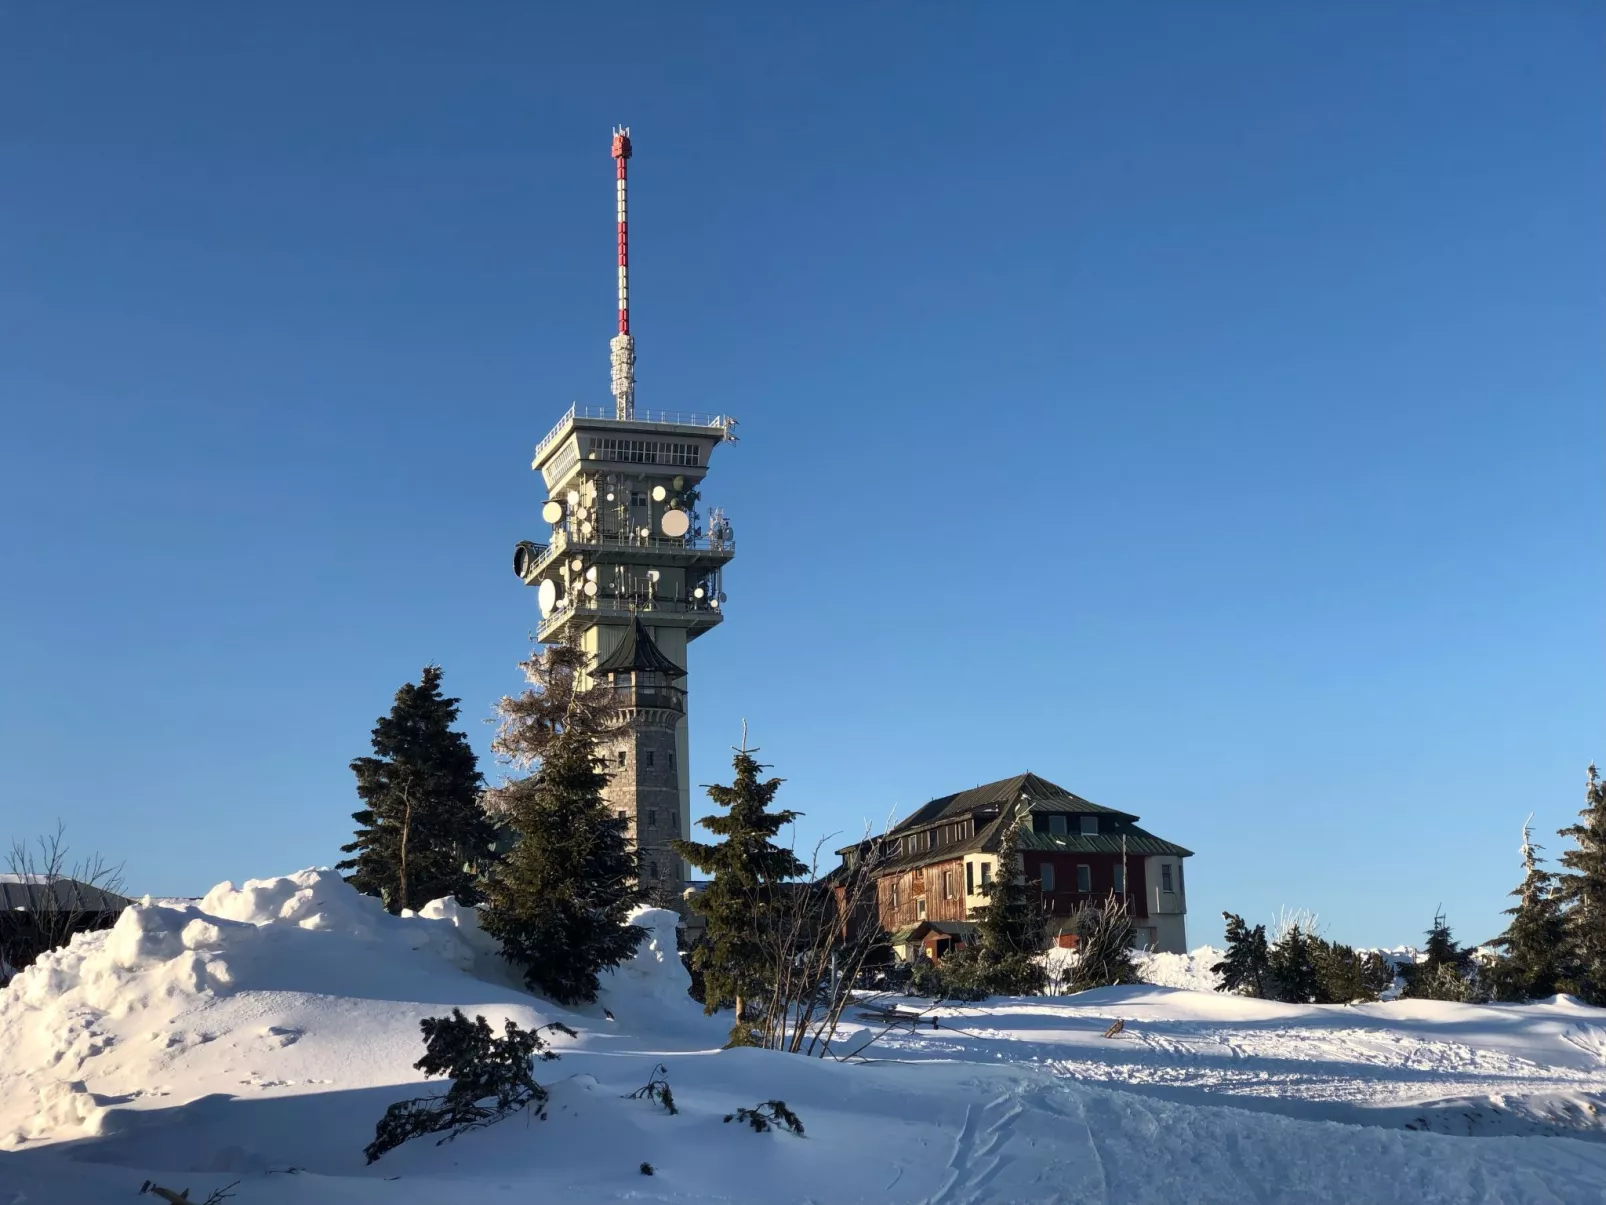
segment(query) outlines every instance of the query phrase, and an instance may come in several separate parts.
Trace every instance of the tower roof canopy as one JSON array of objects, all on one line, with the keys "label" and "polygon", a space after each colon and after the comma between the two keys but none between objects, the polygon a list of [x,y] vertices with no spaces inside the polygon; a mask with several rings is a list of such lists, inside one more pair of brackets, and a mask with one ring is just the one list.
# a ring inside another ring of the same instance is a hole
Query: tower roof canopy
[{"label": "tower roof canopy", "polygon": [[661,673],[673,678],[685,677],[685,671],[660,650],[647,631],[639,617],[635,617],[620,643],[611,654],[596,666],[594,674],[635,671]]}]

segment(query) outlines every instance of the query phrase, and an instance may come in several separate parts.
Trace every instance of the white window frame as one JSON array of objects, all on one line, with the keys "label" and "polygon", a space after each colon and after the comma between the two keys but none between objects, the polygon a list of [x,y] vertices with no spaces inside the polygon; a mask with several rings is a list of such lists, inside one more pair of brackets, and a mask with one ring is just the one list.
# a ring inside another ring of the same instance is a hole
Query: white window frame
[{"label": "white window frame", "polygon": [[1076,888],[1079,893],[1087,894],[1092,892],[1091,864],[1077,864],[1076,869]]}]

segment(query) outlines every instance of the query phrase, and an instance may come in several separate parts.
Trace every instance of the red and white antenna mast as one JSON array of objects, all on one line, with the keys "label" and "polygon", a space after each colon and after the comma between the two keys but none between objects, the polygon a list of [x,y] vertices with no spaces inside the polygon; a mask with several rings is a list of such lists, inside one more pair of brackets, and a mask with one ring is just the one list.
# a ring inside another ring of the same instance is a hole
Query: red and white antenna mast
[{"label": "red and white antenna mast", "polygon": [[611,342],[612,391],[616,402],[616,419],[625,420],[634,418],[635,360],[634,344],[629,325],[627,193],[627,163],[632,154],[629,127],[616,127],[613,132],[612,153],[617,165],[618,301],[618,332]]}]

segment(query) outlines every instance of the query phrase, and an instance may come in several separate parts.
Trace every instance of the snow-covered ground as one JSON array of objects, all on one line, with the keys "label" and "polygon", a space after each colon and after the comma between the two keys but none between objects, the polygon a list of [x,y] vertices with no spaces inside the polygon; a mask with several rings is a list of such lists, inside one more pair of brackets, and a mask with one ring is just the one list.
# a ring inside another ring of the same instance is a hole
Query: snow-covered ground
[{"label": "snow-covered ground", "polygon": [[[568,1011],[520,992],[466,911],[437,903],[417,917],[391,918],[326,871],[213,890],[199,905],[131,908],[111,932],[81,936],[0,991],[0,1205],[126,1201],[147,1178],[200,1199],[231,1182],[236,1205],[405,1205],[547,1201],[802,1202],[1599,1202],[1606,1199],[1606,1013],[1563,998],[1525,1007],[1406,1002],[1349,1007],[1284,1005],[1154,985],[939,1009],[938,1028],[883,1035],[857,1063],[721,1048],[726,1021],[706,1018],[686,995],[669,913],[643,913],[653,939],[608,981],[598,1006]],[[553,1091],[546,1122],[521,1116],[440,1147],[419,1140],[366,1167],[361,1152],[386,1104],[425,1090],[411,1065],[423,1051],[417,1021],[455,1007],[528,1026],[562,1019],[580,1033],[536,1073]],[[721,1121],[734,1107],[781,1097],[804,1121],[807,1134],[757,1133]],[[1208,951],[1149,962],[1150,977],[1179,985],[1208,983]],[[681,1113],[626,1097],[663,1063]],[[871,1036],[864,1027],[842,1038],[847,1050]]]}]

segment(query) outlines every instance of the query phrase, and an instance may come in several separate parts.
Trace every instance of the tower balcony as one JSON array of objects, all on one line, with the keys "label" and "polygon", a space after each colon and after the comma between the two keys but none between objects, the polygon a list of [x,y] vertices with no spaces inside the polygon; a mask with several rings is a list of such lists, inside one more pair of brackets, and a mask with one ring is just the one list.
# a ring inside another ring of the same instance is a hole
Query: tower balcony
[{"label": "tower balcony", "polygon": [[639,615],[648,622],[686,627],[688,641],[723,622],[724,613],[715,599],[705,599],[688,601],[644,598],[620,598],[599,596],[592,598],[582,597],[554,612],[540,622],[536,633],[538,641],[545,642],[566,625],[573,623],[584,629],[599,623],[626,622]]},{"label": "tower balcony", "polygon": [[587,540],[575,537],[561,526],[552,531],[551,543],[536,559],[526,564],[522,576],[526,584],[535,584],[550,566],[568,554],[588,556],[598,563],[666,564],[694,570],[720,568],[735,556],[734,538],[730,536],[672,537],[628,535],[613,536],[598,534]]}]

